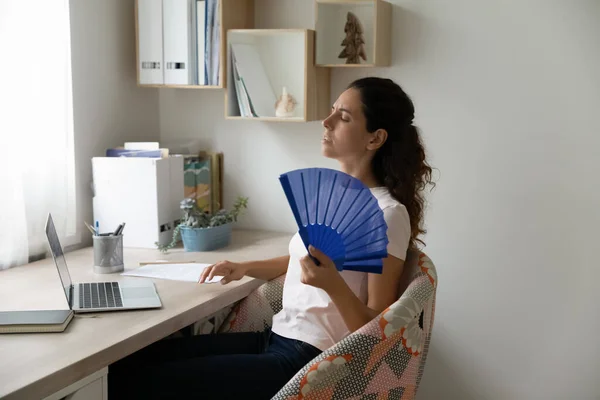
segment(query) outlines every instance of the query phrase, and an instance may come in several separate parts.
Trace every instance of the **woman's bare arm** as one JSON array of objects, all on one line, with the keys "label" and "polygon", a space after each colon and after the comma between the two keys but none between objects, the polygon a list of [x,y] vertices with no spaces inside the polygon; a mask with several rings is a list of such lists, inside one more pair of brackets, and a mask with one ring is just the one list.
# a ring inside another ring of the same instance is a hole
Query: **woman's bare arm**
[{"label": "woman's bare arm", "polygon": [[239,263],[243,269],[245,275],[267,281],[278,277],[286,273],[289,262],[289,255],[279,257],[266,260],[245,262]]}]

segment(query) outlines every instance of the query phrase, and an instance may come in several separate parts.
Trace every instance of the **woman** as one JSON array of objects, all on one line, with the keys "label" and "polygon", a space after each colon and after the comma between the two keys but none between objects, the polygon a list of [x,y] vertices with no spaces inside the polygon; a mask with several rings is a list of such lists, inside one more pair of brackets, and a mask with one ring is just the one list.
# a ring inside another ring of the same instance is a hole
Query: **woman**
[{"label": "woman", "polygon": [[269,280],[286,273],[282,310],[274,316],[272,329],[260,333],[235,333],[199,336],[161,341],[111,366],[109,388],[112,398],[178,398],[191,395],[212,399],[246,398],[269,399],[314,357],[374,318],[398,298],[397,290],[408,248],[415,247],[422,230],[423,202],[422,192],[431,181],[431,173],[417,129],[412,125],[414,110],[412,102],[399,86],[389,79],[365,78],[354,82],[339,97],[333,106],[329,117],[323,121],[322,151],[325,156],[338,160],[341,170],[359,179],[372,191],[383,211],[388,228],[388,257],[384,259],[382,275],[348,271],[338,272],[331,260],[317,249],[310,248],[310,253],[322,264],[318,267],[308,255],[298,234],[291,239],[289,255],[269,260],[240,263],[222,261],[204,270],[199,282],[221,275],[223,284],[248,276]]}]

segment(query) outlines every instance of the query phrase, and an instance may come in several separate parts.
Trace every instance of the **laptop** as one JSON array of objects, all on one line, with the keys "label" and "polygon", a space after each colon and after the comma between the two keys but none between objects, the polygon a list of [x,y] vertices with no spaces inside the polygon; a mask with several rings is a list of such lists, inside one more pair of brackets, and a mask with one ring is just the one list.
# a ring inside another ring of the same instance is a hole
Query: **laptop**
[{"label": "laptop", "polygon": [[75,313],[109,311],[158,308],[162,306],[154,284],[150,279],[135,279],[130,281],[116,282],[94,282],[72,283],[63,250],[58,238],[52,218],[49,213],[45,229],[48,243],[60,277],[69,306]]}]

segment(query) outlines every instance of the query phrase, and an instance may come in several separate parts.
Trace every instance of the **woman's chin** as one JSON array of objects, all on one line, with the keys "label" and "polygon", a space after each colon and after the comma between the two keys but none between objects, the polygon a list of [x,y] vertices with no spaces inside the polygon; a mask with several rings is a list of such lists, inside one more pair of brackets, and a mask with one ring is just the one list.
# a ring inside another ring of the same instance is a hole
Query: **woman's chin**
[{"label": "woman's chin", "polygon": [[333,149],[331,147],[328,143],[323,143],[321,147],[321,152],[324,157],[331,158],[335,158],[334,155]]}]

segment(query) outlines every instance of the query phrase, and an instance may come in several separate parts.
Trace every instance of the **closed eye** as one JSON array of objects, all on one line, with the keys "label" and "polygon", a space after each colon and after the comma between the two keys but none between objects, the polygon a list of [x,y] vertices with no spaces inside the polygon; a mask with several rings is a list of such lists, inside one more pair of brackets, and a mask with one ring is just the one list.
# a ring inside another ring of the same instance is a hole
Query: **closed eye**
[{"label": "closed eye", "polygon": [[[342,117],[340,119],[341,121],[345,122],[349,122],[351,121],[347,118],[348,117],[344,118],[344,115],[342,114]],[[348,111],[344,109],[339,109],[341,110],[337,110],[338,111],[341,113],[345,113],[349,113]],[[336,110],[335,109],[335,106],[333,106],[331,107],[331,111],[332,115]]]}]

